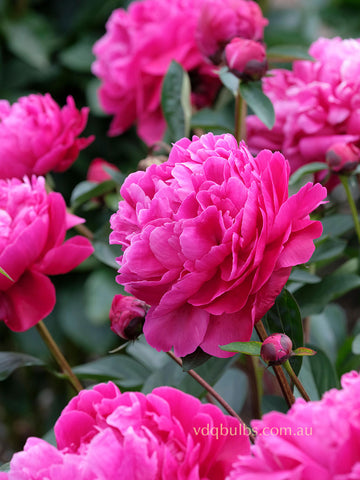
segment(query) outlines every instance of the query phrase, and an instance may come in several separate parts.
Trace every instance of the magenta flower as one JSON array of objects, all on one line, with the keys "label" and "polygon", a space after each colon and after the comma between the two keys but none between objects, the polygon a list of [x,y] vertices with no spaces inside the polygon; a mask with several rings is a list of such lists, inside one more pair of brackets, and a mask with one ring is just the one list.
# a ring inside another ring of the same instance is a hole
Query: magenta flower
[{"label": "magenta flower", "polygon": [[106,25],[107,33],[94,45],[94,53],[97,57],[92,69],[94,74],[100,78],[102,82],[99,92],[99,99],[104,111],[114,116],[109,132],[112,136],[121,134],[136,122],[138,135],[147,143],[151,144],[161,139],[166,130],[166,124],[161,111],[160,98],[163,79],[173,59],[179,62],[185,70],[189,72],[192,83],[192,99],[194,106],[198,108],[211,104],[220,86],[218,78],[202,56],[196,43],[195,35],[200,12],[200,6],[205,0],[194,1],[190,0],[145,0],[132,2],[127,11],[119,8],[113,12]]},{"label": "magenta flower", "polygon": [[208,0],[202,3],[201,12],[197,32],[197,41],[200,49],[204,56],[208,57],[213,63],[218,64],[223,60],[223,51],[227,43],[236,37],[258,41],[262,41],[264,36],[264,27],[268,24],[268,20],[263,17],[262,12],[259,6],[256,2],[249,0]]},{"label": "magenta flower", "polygon": [[315,479],[328,480],[358,480],[360,472],[359,440],[360,436],[360,405],[359,401],[360,391],[360,375],[354,371],[343,375],[342,380],[342,390],[333,389],[325,393],[321,401],[306,402],[301,399],[297,400],[287,414],[274,412],[264,415],[263,419],[251,422],[253,429],[257,434],[256,442],[252,449],[252,455],[240,456],[227,480],[261,480],[268,478],[275,480],[286,480],[290,479],[303,480]]},{"label": "magenta flower", "polygon": [[331,39],[320,38],[310,48],[309,52],[316,61],[298,61],[294,62],[292,71],[279,69],[270,71],[271,75],[263,79],[264,90],[273,102],[276,115],[276,122],[272,130],[268,130],[256,116],[249,116],[247,122],[249,147],[254,153],[266,147],[272,150],[281,150],[290,163],[292,173],[305,164],[316,161],[325,162],[327,150],[334,144],[360,141],[360,77],[358,73],[360,69],[360,40],[335,38]]},{"label": "magenta flower", "polygon": [[111,324],[111,330],[119,336],[127,340],[135,340],[142,332],[142,328],[145,320],[145,316],[148,309],[146,303],[133,297],[117,294],[113,299],[109,316]]},{"label": "magenta flower", "polygon": [[73,269],[93,253],[93,248],[85,237],[75,236],[64,242],[66,230],[73,226],[83,222],[81,218],[66,213],[66,207],[63,197],[58,193],[46,193],[44,177],[37,178],[34,176],[31,181],[27,178],[23,181],[16,179],[0,181],[0,266],[6,271],[13,281],[0,274],[0,317],[12,331],[23,331],[29,329],[49,314],[55,306],[55,288],[48,276],[66,273]]},{"label": "magenta flower", "polygon": [[313,240],[321,235],[322,223],[310,220],[309,215],[322,201],[327,191],[321,185],[308,183],[295,195],[288,198],[289,165],[281,154],[263,151],[254,159],[244,143],[238,144],[232,134],[216,135],[209,133],[191,141],[185,138],[175,143],[167,162],[160,165],[152,165],[144,172],[133,173],[125,181],[121,189],[122,200],[118,212],[112,216],[110,242],[123,245],[124,255],[118,259],[121,266],[117,280],[127,291],[151,306],[145,320],[144,333],[148,342],[156,349],[167,351],[174,347],[176,355],[182,356],[193,353],[199,345],[206,353],[221,357],[234,355],[220,350],[219,346],[235,341],[249,341],[254,325],[271,307],[289,277],[292,266],[308,261],[314,250]]},{"label": "magenta flower", "polygon": [[67,104],[62,108],[53,100],[50,94],[40,95],[33,94],[26,97],[22,97],[11,106],[6,100],[0,100],[0,178],[5,179],[14,177],[21,178],[25,175],[44,175],[51,171],[61,172],[70,167],[77,158],[80,150],[84,149],[93,141],[94,137],[78,138],[86,126],[89,109],[83,107],[80,111],[76,109],[74,101],[70,95],[67,99]]},{"label": "magenta flower", "polygon": [[237,420],[224,414],[215,405],[203,404],[195,398],[171,387],[161,387],[146,395],[136,392],[121,393],[112,382],[98,385],[89,391],[83,391],[68,404],[55,425],[56,448],[37,438],[29,438],[22,452],[15,454],[11,462],[11,471],[5,478],[9,480],[67,480],[71,479],[92,480],[98,479],[107,480],[121,479],[132,480],[224,480],[238,454],[248,454],[250,450],[248,439]]},{"label": "magenta flower", "polygon": [[258,80],[266,73],[267,67],[266,53],[265,48],[261,43],[251,40],[240,38],[235,38],[225,46],[225,52],[226,62],[230,71],[239,78],[245,81],[252,80]]}]

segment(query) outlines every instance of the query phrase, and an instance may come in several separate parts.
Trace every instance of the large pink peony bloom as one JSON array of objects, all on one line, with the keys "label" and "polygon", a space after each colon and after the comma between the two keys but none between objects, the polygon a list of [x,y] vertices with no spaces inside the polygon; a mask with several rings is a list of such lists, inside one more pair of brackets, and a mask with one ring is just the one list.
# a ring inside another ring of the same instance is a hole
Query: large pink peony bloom
[{"label": "large pink peony bloom", "polygon": [[359,142],[360,135],[360,40],[335,38],[331,39],[321,38],[310,46],[309,52],[316,61],[298,61],[294,62],[292,71],[279,69],[270,71],[270,76],[263,79],[264,90],[273,102],[276,115],[275,125],[270,132],[256,116],[249,116],[247,122],[249,147],[254,153],[266,147],[275,150],[281,150],[290,163],[292,172],[305,164],[316,161],[325,162],[327,150],[334,144],[340,143]]},{"label": "large pink peony bloom", "polygon": [[[246,435],[241,434],[241,428],[237,420],[224,414],[216,406],[202,403],[195,398],[171,387],[161,387],[146,395],[136,392],[121,393],[112,382],[95,386],[92,391],[83,391],[68,404],[55,425],[56,448],[37,438],[29,438],[23,452],[16,453],[11,462],[11,470],[6,479],[11,480],[74,480],[112,480],[116,479],[135,480],[224,480],[238,454],[248,454],[250,450],[249,441]],[[229,435],[230,427],[233,435]]]},{"label": "large pink peony bloom", "polygon": [[0,265],[14,281],[12,281],[0,274],[0,320],[4,320],[10,329],[16,331],[25,331],[47,316],[52,310],[55,304],[55,289],[48,276],[65,273],[76,267],[92,253],[93,249],[89,241],[83,237],[76,236],[64,242],[66,230],[83,221],[79,218],[66,213],[66,205],[61,195],[57,193],[46,194],[44,177],[34,177],[31,181],[26,178],[22,181],[18,179],[0,180]]},{"label": "large pink peony bloom", "polygon": [[200,12],[200,6],[205,0],[145,0],[132,2],[127,11],[119,8],[113,12],[107,23],[107,33],[94,45],[94,52],[97,58],[93,66],[93,73],[101,79],[102,83],[99,92],[100,103],[107,113],[114,115],[109,134],[118,136],[136,122],[138,134],[146,143],[151,144],[161,139],[165,131],[166,126],[160,106],[160,98],[163,79],[173,59],[179,62],[189,74],[192,82],[193,104],[197,107],[202,107],[211,103],[220,86],[220,83],[212,68],[202,56],[196,43],[195,34]]},{"label": "large pink peony bloom", "polygon": [[342,376],[342,390],[333,389],[325,393],[321,401],[307,403],[299,398],[287,414],[272,412],[265,415],[261,421],[255,421],[251,424],[258,435],[255,444],[252,448],[252,455],[240,456],[227,480],[261,480],[265,479],[280,480],[358,480],[360,476],[360,375],[354,371]]},{"label": "large pink peony bloom", "polygon": [[94,137],[78,138],[86,126],[89,109],[83,107],[80,111],[76,109],[74,101],[70,95],[67,99],[67,104],[61,109],[49,94],[41,95],[33,94],[26,97],[22,97],[11,106],[6,100],[0,100],[0,178],[10,178],[14,177],[21,178],[25,175],[44,175],[51,171],[61,172],[69,168],[77,158],[80,150],[84,149],[93,141]]},{"label": "large pink peony bloom", "polygon": [[233,38],[237,37],[257,41],[263,41],[264,33],[264,27],[268,24],[268,20],[263,17],[262,12],[259,6],[256,2],[249,0],[207,0],[201,4],[201,13],[196,34],[197,42],[202,53],[216,64],[221,62],[224,48]]},{"label": "large pink peony bloom", "polygon": [[288,199],[289,165],[281,154],[263,151],[254,159],[244,143],[238,144],[233,136],[229,134],[215,136],[210,133],[191,141],[185,138],[175,143],[167,162],[149,167],[145,172],[131,173],[121,188],[122,198],[118,212],[112,216],[110,242],[123,245],[124,255],[118,259],[121,266],[117,280],[128,291],[151,306],[145,321],[144,332],[149,343],[158,350],[169,351],[173,346],[176,354],[182,356],[193,353],[199,345],[206,353],[223,357],[233,355],[219,349],[219,345],[250,339],[254,325],[270,308],[289,277],[292,266],[308,261],[314,250],[313,239],[321,236],[322,224],[310,220],[309,213],[318,206],[326,195],[326,189],[319,184],[307,184],[295,195]]}]

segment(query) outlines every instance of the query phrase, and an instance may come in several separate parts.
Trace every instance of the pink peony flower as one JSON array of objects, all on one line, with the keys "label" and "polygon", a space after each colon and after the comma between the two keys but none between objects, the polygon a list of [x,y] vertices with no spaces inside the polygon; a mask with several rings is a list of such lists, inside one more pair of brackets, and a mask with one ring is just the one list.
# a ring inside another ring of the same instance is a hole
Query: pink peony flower
[{"label": "pink peony flower", "polygon": [[112,179],[111,175],[103,168],[105,167],[116,172],[120,172],[120,170],[113,164],[106,161],[101,158],[96,158],[90,163],[86,179],[91,182],[100,183]]},{"label": "pink peony flower", "polygon": [[26,178],[22,181],[18,179],[0,180],[0,265],[10,276],[13,281],[0,274],[0,320],[4,320],[7,326],[14,331],[24,331],[33,326],[48,315],[55,306],[55,287],[47,276],[62,274],[70,271],[91,255],[93,249],[89,241],[84,237],[76,236],[64,242],[66,230],[73,226],[83,222],[81,218],[66,213],[66,205],[60,193],[46,193],[44,177],[37,178],[33,176],[32,181]]},{"label": "pink peony flower", "polygon": [[230,71],[235,75],[244,81],[253,80],[258,80],[266,73],[267,67],[266,53],[265,48],[261,43],[251,40],[240,38],[235,38],[225,46],[225,52],[226,62]]},{"label": "pink peony flower", "polygon": [[[248,454],[250,450],[248,437],[241,433],[241,427],[237,420],[223,414],[217,406],[204,404],[195,398],[171,387],[161,387],[146,395],[136,392],[121,393],[112,382],[95,386],[93,390],[80,392],[65,408],[55,426],[56,448],[37,438],[29,438],[23,451],[14,455],[7,480],[67,480],[71,479],[92,480],[98,479],[107,480],[120,479],[131,480],[225,480],[238,453]],[[229,435],[230,429],[237,434]]]},{"label": "pink peony flower", "polygon": [[234,355],[220,350],[219,346],[234,341],[249,341],[254,325],[271,307],[289,277],[292,266],[308,261],[314,250],[313,239],[319,237],[322,231],[321,223],[310,220],[309,213],[318,206],[326,195],[326,189],[319,185],[306,184],[296,195],[288,198],[289,165],[281,154],[263,151],[254,159],[244,143],[238,144],[232,134],[216,135],[209,133],[199,138],[194,136],[192,141],[186,138],[176,142],[167,161],[161,165],[152,165],[144,172],[135,172],[126,179],[120,191],[124,200],[119,203],[119,210],[111,217],[110,243],[123,245],[124,255],[117,259],[121,266],[117,280],[127,291],[151,306],[145,320],[144,333],[147,340],[155,349],[167,351],[174,347],[176,355],[182,356],[193,353],[199,345],[206,353],[221,357]]},{"label": "pink peony flower", "polygon": [[273,150],[281,150],[289,161],[292,173],[305,164],[316,161],[325,162],[327,150],[335,143],[345,143],[360,141],[360,40],[335,38],[331,39],[321,38],[310,46],[309,52],[316,61],[298,61],[294,62],[292,71],[279,69],[270,71],[270,76],[263,79],[264,90],[274,104],[276,119],[275,126],[269,131],[256,116],[249,116],[247,122],[249,148],[253,153],[265,148]]},{"label": "pink peony flower", "polygon": [[70,95],[67,99],[67,104],[62,108],[53,100],[50,94],[40,95],[33,94],[26,97],[22,97],[11,106],[6,100],[0,100],[0,178],[5,179],[14,177],[21,178],[25,175],[44,175],[51,171],[62,172],[71,166],[78,156],[80,150],[84,149],[93,141],[94,137],[82,138],[77,138],[86,126],[89,109],[83,107],[80,111],[76,109],[74,101]]},{"label": "pink peony flower", "polygon": [[273,334],[266,338],[262,344],[260,354],[262,359],[271,366],[274,365],[279,365],[283,363],[291,356],[292,352],[292,341],[288,336],[284,334],[277,333]]},{"label": "pink peony flower", "polygon": [[211,104],[220,86],[218,78],[202,56],[196,44],[195,34],[200,12],[200,7],[206,0],[193,1],[189,0],[144,0],[132,2],[127,11],[119,8],[113,12],[106,25],[107,32],[94,46],[94,53],[97,57],[92,69],[94,74],[100,78],[102,82],[99,92],[99,98],[103,109],[114,116],[109,132],[112,136],[121,134],[136,122],[139,136],[149,145],[161,139],[166,128],[160,104],[162,82],[172,60],[179,62],[185,70],[189,72],[192,83],[192,101],[196,108]]},{"label": "pink peony flower", "polygon": [[259,6],[256,2],[249,0],[208,0],[202,3],[197,32],[197,41],[200,49],[204,56],[208,57],[213,63],[217,64],[221,63],[224,49],[226,45],[235,37],[239,37],[256,41],[262,41],[264,36],[264,27],[268,24],[268,20],[263,17],[262,12]]},{"label": "pink peony flower", "polygon": [[354,371],[342,376],[342,390],[333,389],[325,393],[321,401],[306,402],[301,399],[297,400],[287,414],[274,412],[264,415],[263,419],[252,422],[253,429],[257,434],[256,442],[252,449],[252,455],[240,456],[227,480],[262,480],[266,478],[277,480],[308,480],[312,479],[327,480],[359,480],[360,466],[359,442],[360,438],[360,375]]},{"label": "pink peony flower", "polygon": [[142,332],[143,325],[145,320],[145,316],[148,309],[146,303],[133,297],[132,297],[119,294],[114,296],[109,315],[111,323],[111,330],[119,336],[127,340],[135,340]]}]

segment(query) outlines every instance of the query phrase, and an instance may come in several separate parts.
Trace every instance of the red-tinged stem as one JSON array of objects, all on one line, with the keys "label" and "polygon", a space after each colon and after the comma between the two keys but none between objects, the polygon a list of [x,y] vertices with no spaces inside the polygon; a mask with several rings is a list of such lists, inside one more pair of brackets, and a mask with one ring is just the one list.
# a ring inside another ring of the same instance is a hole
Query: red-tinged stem
[{"label": "red-tinged stem", "polygon": [[[238,420],[240,424],[242,424],[245,430],[250,432],[251,430],[245,423],[241,418],[223,398],[214,390],[212,386],[207,383],[201,376],[191,369],[186,372],[195,380],[214,398],[219,402],[230,415],[234,417]],[[182,368],[182,360],[174,355],[171,351],[167,352],[169,357],[173,360]],[[255,439],[252,433],[249,433],[249,438],[252,443],[254,443]]]},{"label": "red-tinged stem", "polygon": [[41,320],[36,326],[37,329],[44,342],[47,346],[52,355],[60,367],[62,371],[66,376],[76,392],[79,393],[83,388],[79,380],[76,376],[53,338],[44,323]]}]

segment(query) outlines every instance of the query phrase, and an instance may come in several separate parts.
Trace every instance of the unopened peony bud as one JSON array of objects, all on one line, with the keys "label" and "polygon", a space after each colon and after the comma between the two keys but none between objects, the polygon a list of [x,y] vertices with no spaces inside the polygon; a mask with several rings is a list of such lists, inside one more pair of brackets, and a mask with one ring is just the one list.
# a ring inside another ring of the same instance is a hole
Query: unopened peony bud
[{"label": "unopened peony bud", "polygon": [[240,38],[234,38],[225,48],[225,54],[226,62],[230,71],[239,78],[246,81],[251,80],[258,80],[267,72],[267,64],[265,47],[261,43],[251,40]]},{"label": "unopened peony bud", "polygon": [[106,161],[101,158],[95,158],[90,164],[87,174],[87,180],[91,182],[100,183],[112,179],[111,175],[103,168],[105,167],[116,172],[121,172],[115,165],[110,163]]},{"label": "unopened peony bud", "polygon": [[341,143],[341,142],[332,145],[327,151],[326,156],[326,160],[329,167],[332,172],[343,174],[348,173],[356,169],[359,164],[360,160],[360,149],[351,143]]},{"label": "unopened peony bud", "polygon": [[275,365],[279,365],[285,362],[292,354],[292,341],[287,335],[283,334],[271,334],[263,343],[260,352],[261,358],[267,363],[271,366]]},{"label": "unopened peony bud", "polygon": [[133,297],[132,297],[119,294],[114,297],[110,311],[111,330],[123,339],[130,340],[135,340],[142,332],[142,328],[145,320],[145,316],[148,309],[149,308],[146,303]]}]

